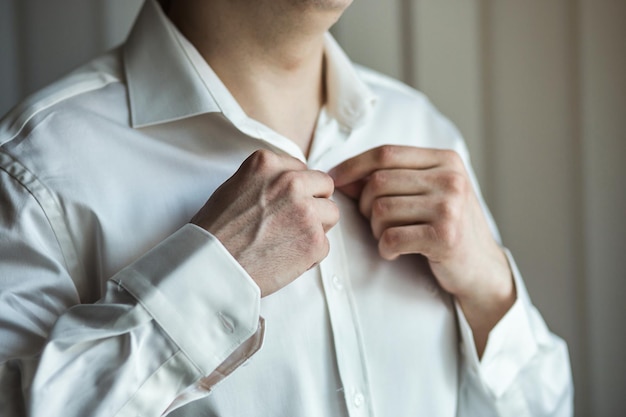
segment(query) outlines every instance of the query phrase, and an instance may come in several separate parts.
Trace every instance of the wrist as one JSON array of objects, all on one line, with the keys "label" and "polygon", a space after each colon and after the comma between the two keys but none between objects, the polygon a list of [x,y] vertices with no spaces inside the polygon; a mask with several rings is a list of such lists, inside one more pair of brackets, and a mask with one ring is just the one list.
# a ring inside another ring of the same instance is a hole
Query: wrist
[{"label": "wrist", "polygon": [[491,305],[498,305],[505,304],[515,297],[515,288],[512,270],[509,264],[504,251],[501,247],[497,246],[492,252],[491,256],[487,258],[490,261],[482,263],[482,267],[474,272],[472,277],[467,281],[472,283],[454,294],[459,303],[487,308]]},{"label": "wrist", "polygon": [[498,254],[492,258],[493,262],[473,281],[473,285],[467,291],[454,294],[473,332],[478,354],[481,356],[486,345],[489,333],[514,304],[517,297],[512,271],[503,250],[498,247]]}]

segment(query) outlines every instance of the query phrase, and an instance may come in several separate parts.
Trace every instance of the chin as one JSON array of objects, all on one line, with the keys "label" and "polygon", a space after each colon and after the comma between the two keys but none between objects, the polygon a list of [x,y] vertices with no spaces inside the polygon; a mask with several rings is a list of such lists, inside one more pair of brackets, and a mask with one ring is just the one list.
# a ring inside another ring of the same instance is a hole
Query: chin
[{"label": "chin", "polygon": [[353,0],[290,0],[295,3],[307,6],[314,7],[319,10],[331,10],[340,11],[344,10],[351,4]]}]

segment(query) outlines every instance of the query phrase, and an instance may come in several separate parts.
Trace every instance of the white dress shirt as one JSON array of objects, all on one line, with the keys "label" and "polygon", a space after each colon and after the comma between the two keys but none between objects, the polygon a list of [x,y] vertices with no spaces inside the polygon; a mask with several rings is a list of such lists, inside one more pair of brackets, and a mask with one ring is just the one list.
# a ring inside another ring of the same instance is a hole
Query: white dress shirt
[{"label": "white dress shirt", "polygon": [[566,344],[550,332],[531,302],[509,253],[519,299],[491,333],[483,358],[479,362],[468,323],[452,298],[438,286],[422,256],[404,256],[392,262],[381,259],[367,222],[360,216],[354,202],[337,192],[333,197],[341,211],[340,223],[328,233],[331,250],[326,260],[283,289],[261,300],[259,288],[215,237],[188,222],[218,186],[226,180],[253,151],[263,148],[292,155],[314,169],[325,171],[363,151],[385,143],[454,149],[463,157],[471,174],[467,150],[457,130],[418,92],[370,70],[354,67],[329,35],[326,41],[328,103],[320,114],[308,159],[292,141],[247,116],[202,57],[166,18],[155,1],[148,0],[126,43],[25,101],[2,120],[0,130],[0,416],[46,416],[379,416],[571,416],[573,392]]}]

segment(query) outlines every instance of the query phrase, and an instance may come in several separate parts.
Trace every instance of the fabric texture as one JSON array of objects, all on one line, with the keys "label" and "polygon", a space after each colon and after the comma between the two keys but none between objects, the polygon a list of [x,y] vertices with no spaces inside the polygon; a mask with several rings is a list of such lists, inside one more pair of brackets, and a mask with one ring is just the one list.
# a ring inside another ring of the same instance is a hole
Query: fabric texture
[{"label": "fabric texture", "polygon": [[[379,257],[375,240],[353,202],[338,192],[332,197],[340,209],[341,221],[328,234],[331,250],[326,259],[283,289],[261,300],[258,286],[215,237],[188,222],[218,186],[255,150],[267,149],[297,157],[313,169],[325,171],[363,151],[386,143],[452,149],[461,154],[479,195],[464,142],[455,127],[419,92],[370,70],[353,65],[329,34],[325,39],[328,102],[320,114],[308,159],[291,140],[248,117],[202,57],[165,17],[156,1],[148,0],[125,44],[31,97],[8,114],[0,124],[0,410],[1,416],[198,416],[572,416],[572,384],[566,344],[550,332],[530,300],[512,257],[508,251],[519,299],[492,331],[483,357],[479,362],[469,325],[453,299],[438,286],[422,256],[405,256],[391,263]],[[496,226],[485,208],[494,236],[498,238]]]}]

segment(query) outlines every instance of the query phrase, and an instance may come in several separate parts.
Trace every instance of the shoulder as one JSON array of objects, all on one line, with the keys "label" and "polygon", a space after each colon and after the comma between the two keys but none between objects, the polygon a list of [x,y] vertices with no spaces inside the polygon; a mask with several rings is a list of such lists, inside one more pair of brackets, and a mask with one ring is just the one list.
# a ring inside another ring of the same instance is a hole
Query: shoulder
[{"label": "shoulder", "polygon": [[8,146],[16,139],[40,130],[39,123],[54,115],[57,122],[61,120],[77,120],[90,113],[98,113],[102,114],[110,112],[113,106],[125,105],[124,75],[120,51],[116,49],[86,64],[46,87],[28,97],[17,105],[0,120],[0,149]]}]

